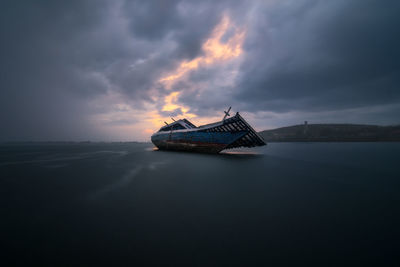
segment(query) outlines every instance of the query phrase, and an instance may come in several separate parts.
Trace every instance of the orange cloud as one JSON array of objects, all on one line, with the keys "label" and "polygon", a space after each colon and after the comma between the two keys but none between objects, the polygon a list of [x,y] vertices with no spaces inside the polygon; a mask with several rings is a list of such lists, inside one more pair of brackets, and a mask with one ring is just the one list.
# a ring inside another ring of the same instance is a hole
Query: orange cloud
[{"label": "orange cloud", "polygon": [[[175,70],[160,78],[158,82],[162,84],[167,90],[172,90],[174,84],[181,79],[185,78],[186,74],[201,67],[206,67],[210,65],[219,64],[239,57],[243,52],[242,47],[245,36],[245,30],[237,27],[233,24],[228,16],[224,15],[219,24],[215,27],[207,40],[202,45],[203,54],[189,61],[182,61]],[[178,100],[181,91],[172,91],[169,95],[165,96],[163,100],[164,104],[161,109],[161,111],[172,111],[179,109],[183,112],[182,116],[189,119],[197,117],[196,115],[189,112],[190,108],[180,104]],[[158,112],[153,112],[148,113],[148,119],[154,126],[161,127],[169,118],[162,117]],[[216,119],[217,117],[212,118],[201,118],[197,123],[205,123],[210,122],[210,119]],[[232,31],[232,35],[226,40],[223,39],[230,29]]]},{"label": "orange cloud", "polygon": [[[159,80],[167,89],[171,89],[173,83],[181,78],[190,71],[199,68],[199,66],[204,66],[229,60],[238,57],[242,52],[242,46],[245,35],[245,31],[236,27],[236,26],[231,23],[230,18],[226,15],[224,15],[220,23],[215,28],[209,38],[203,43],[202,48],[204,55],[195,58],[190,61],[183,61],[176,70]],[[222,41],[222,37],[231,29],[234,29],[234,34],[225,42]]]},{"label": "orange cloud", "polygon": [[173,103],[177,103],[177,100],[180,93],[181,92],[177,91],[171,93],[163,99],[165,103],[162,109],[162,111],[173,111],[179,108],[184,112],[187,112],[188,110],[188,109]]}]

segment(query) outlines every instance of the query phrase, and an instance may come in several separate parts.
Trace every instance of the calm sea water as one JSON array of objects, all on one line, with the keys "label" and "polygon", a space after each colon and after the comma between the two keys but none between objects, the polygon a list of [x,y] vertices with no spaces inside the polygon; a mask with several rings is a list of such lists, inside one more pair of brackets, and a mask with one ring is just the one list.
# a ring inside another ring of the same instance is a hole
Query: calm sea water
[{"label": "calm sea water", "polygon": [[319,266],[368,265],[398,265],[400,244],[400,172],[399,167],[400,143],[271,143],[266,147],[215,155],[154,151],[152,144],[138,143],[32,144],[1,144],[0,146],[1,254],[1,262],[13,265],[132,265],[137,264],[201,266],[242,265],[315,265]]}]

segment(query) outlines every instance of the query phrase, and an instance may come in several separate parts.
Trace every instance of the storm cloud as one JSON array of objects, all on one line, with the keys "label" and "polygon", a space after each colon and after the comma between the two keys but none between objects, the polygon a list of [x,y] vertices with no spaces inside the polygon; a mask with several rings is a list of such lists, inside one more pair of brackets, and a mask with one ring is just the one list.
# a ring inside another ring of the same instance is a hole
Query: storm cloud
[{"label": "storm cloud", "polygon": [[399,1],[358,0],[348,1],[288,0],[280,1],[117,1],[3,1],[0,19],[0,120],[1,126],[0,141],[37,140],[147,140],[152,130],[170,116],[192,116],[194,123],[221,115],[222,110],[229,106],[244,113],[258,130],[309,120],[317,122],[341,122],[387,124],[398,124],[400,115],[400,32]]},{"label": "storm cloud", "polygon": [[242,77],[240,82],[238,95],[252,103],[252,107],[258,109],[264,106],[279,111],[306,110],[325,110],[387,104],[399,103],[399,82],[400,52],[398,48],[400,43],[399,19],[397,13],[400,9],[400,3],[396,1],[388,1],[384,2],[370,1],[335,1],[331,3],[324,1],[297,1],[292,3],[297,9],[290,16],[282,10],[265,9],[263,15],[249,39],[247,50],[255,49],[242,65]]}]

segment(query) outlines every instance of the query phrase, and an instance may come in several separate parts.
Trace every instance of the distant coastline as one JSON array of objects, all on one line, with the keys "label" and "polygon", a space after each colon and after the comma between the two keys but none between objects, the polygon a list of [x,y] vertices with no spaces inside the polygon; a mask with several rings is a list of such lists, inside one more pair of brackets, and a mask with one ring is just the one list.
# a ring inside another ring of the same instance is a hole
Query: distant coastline
[{"label": "distant coastline", "polygon": [[394,126],[360,125],[362,124],[308,124],[306,121],[304,124],[278,128],[276,129],[262,131],[258,133],[268,142],[400,142],[400,125]]}]

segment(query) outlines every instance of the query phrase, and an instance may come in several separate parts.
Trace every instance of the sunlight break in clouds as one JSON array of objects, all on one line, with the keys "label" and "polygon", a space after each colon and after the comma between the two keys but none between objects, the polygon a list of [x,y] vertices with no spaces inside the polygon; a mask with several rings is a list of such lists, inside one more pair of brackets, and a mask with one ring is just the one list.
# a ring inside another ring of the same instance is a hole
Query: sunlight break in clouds
[{"label": "sunlight break in clouds", "polygon": [[[213,117],[198,116],[192,112],[190,108],[179,102],[179,98],[184,91],[174,88],[177,82],[184,81],[187,86],[184,90],[198,94],[203,93],[207,90],[212,90],[216,97],[226,93],[217,91],[221,88],[215,85],[215,77],[207,77],[204,81],[198,82],[191,81],[189,75],[192,72],[201,69],[213,68],[222,69],[227,67],[237,72],[240,61],[234,59],[242,58],[243,51],[242,47],[245,35],[245,30],[234,25],[228,16],[224,15],[221,20],[215,27],[202,45],[202,54],[194,59],[182,61],[175,70],[165,71],[166,74],[155,80],[153,85],[148,89],[152,91],[152,102],[142,102],[140,106],[133,105],[123,94],[114,90],[109,90],[105,95],[95,98],[91,101],[91,107],[98,112],[92,115],[91,122],[96,129],[101,129],[98,139],[107,141],[114,140],[121,140],[125,141],[134,139],[140,141],[147,141],[151,134],[155,132],[158,128],[164,125],[164,121],[170,121],[170,116],[177,114],[181,117],[190,119],[197,118],[193,122],[198,125],[213,122],[222,118],[222,112]],[[217,79],[223,81],[224,84],[232,84],[236,75],[228,76],[224,74],[221,77],[217,75]],[[166,96],[157,96],[160,85],[169,92]],[[106,139],[100,136],[105,136],[112,139]]]},{"label": "sunlight break in clouds", "polygon": [[[245,31],[239,29],[232,24],[228,16],[224,15],[220,23],[214,29],[210,37],[202,46],[202,50],[204,51],[204,55],[196,58],[190,61],[185,61],[181,63],[177,70],[167,76],[160,79],[160,82],[169,90],[175,81],[179,79],[190,70],[196,69],[200,66],[212,64],[221,61],[225,61],[239,56],[242,52],[242,46],[245,34]],[[225,42],[221,40],[230,28],[234,28],[235,34]]]},{"label": "sunlight break in clouds", "polygon": [[[178,103],[178,98],[182,91],[173,91],[173,86],[176,82],[184,79],[188,73],[201,67],[205,67],[225,62],[239,57],[242,53],[242,47],[245,36],[245,30],[237,27],[232,23],[229,17],[225,14],[222,18],[220,23],[215,27],[210,36],[203,44],[202,47],[203,55],[197,57],[189,61],[185,61],[181,62],[177,69],[160,78],[159,81],[166,89],[172,91],[170,94],[164,97],[164,104],[161,111],[172,112],[179,109],[184,117],[189,118],[197,117],[195,114],[189,113],[190,108]],[[152,119],[152,123],[156,122],[154,125],[158,127],[163,124],[164,118],[159,115],[158,118]],[[227,36],[227,40],[223,40],[225,36],[229,34],[229,31],[233,31],[231,36]]]}]

